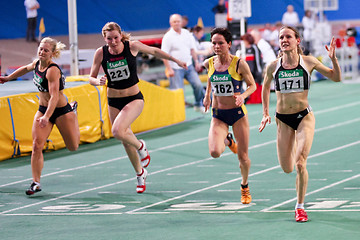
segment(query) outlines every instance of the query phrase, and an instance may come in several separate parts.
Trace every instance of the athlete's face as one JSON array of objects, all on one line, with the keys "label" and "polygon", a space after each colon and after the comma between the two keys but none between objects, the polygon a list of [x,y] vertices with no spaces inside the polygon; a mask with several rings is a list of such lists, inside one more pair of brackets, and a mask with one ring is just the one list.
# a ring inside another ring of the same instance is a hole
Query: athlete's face
[{"label": "athlete's face", "polygon": [[52,57],[52,53],[53,53],[51,48],[51,44],[46,42],[41,42],[38,48],[38,54],[39,60],[45,61],[51,59]]},{"label": "athlete's face", "polygon": [[279,34],[279,45],[282,51],[290,51],[296,49],[297,49],[297,47],[300,43],[300,39],[298,38],[296,38],[295,33],[293,30],[286,28],[285,28],[281,30]]},{"label": "athlete's face", "polygon": [[216,55],[225,54],[223,53],[228,53],[231,46],[231,43],[227,43],[223,35],[219,34],[214,34],[211,39],[213,50]]},{"label": "athlete's face", "polygon": [[112,31],[107,31],[104,37],[104,39],[108,46],[112,48],[116,48],[119,44],[121,41],[121,35],[118,30],[114,30]]}]

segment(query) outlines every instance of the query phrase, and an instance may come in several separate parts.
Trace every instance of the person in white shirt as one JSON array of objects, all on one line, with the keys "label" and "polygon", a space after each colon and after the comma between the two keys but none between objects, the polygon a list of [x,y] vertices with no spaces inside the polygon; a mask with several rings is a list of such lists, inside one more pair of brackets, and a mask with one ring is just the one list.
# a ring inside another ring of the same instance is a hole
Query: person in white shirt
[{"label": "person in white shirt", "polygon": [[262,33],[262,38],[267,41],[268,41],[269,43],[270,39],[272,32],[272,28],[270,23],[266,23],[264,27],[264,29]]},{"label": "person in white shirt", "polygon": [[280,21],[275,23],[275,28],[272,32],[270,36],[270,40],[269,42],[272,47],[274,50],[276,55],[278,54],[279,50],[279,40],[278,42],[279,29],[283,26],[281,22]]},{"label": "person in white shirt", "polygon": [[36,28],[37,24],[37,9],[41,8],[37,0],[25,0],[24,3],[26,9],[27,21],[26,41],[31,42],[36,42],[35,33]]},{"label": "person in white shirt", "polygon": [[288,5],[287,7],[287,11],[283,14],[282,20],[282,24],[286,26],[296,27],[300,22],[297,12],[294,11],[294,7],[292,5]]},{"label": "person in white shirt", "polygon": [[198,59],[196,52],[195,40],[191,33],[187,30],[182,28],[182,17],[178,14],[174,14],[170,16],[170,25],[171,27],[167,33],[163,36],[161,50],[167,53],[171,56],[180,60],[186,63],[188,69],[184,69],[173,63],[163,59],[164,64],[166,68],[165,71],[170,81],[170,89],[178,89],[184,87],[184,78],[190,83],[193,89],[195,100],[194,106],[195,110],[200,112],[205,113],[205,109],[202,102],[204,97],[205,91],[203,86],[199,78],[197,71],[200,71],[202,67]]},{"label": "person in white shirt", "polygon": [[302,20],[302,24],[304,28],[303,36],[304,42],[304,47],[305,49],[304,54],[307,55],[311,53],[312,51],[312,46],[311,41],[313,41],[314,40],[313,35],[313,31],[315,27],[315,20],[313,16],[312,11],[308,10],[306,10],[305,13],[305,15]]},{"label": "person in white shirt", "polygon": [[272,47],[267,41],[262,38],[260,33],[259,31],[254,29],[254,30],[251,31],[251,35],[253,36],[255,43],[260,50],[262,54],[263,64],[264,62],[264,67],[266,67],[266,65],[275,60],[276,60],[276,56],[274,51]]}]

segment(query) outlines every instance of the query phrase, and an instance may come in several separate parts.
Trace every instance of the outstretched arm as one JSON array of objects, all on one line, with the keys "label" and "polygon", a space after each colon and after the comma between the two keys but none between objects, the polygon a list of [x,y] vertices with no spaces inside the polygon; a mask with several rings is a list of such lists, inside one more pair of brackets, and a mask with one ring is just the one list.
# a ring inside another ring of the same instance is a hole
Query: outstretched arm
[{"label": "outstretched arm", "polygon": [[34,70],[36,61],[33,62],[27,65],[25,65],[17,69],[11,74],[7,76],[0,76],[0,83],[2,84],[9,81],[13,79],[15,79],[26,74],[27,73],[33,70]]},{"label": "outstretched arm", "polygon": [[172,61],[176,63],[181,67],[185,69],[187,69],[187,67],[186,63],[179,60],[171,56],[167,53],[158,48],[149,46],[142,43],[138,41],[131,41],[130,44],[130,49],[134,56],[136,56],[138,52],[141,52],[153,55],[154,56],[161,59],[168,60]]},{"label": "outstretched arm", "polygon": [[270,91],[270,87],[272,79],[273,79],[272,74],[274,71],[275,66],[276,68],[276,61],[275,61],[268,65],[268,66],[266,70],[265,76],[262,88],[262,99],[263,113],[263,117],[259,127],[259,132],[262,132],[264,128],[265,128],[267,123],[271,124],[271,118],[269,114],[269,107]]},{"label": "outstretched arm", "polygon": [[333,37],[330,43],[330,47],[326,46],[325,47],[328,52],[328,55],[332,62],[333,68],[331,69],[323,65],[318,59],[314,58],[313,57],[314,69],[316,70],[323,75],[328,78],[335,82],[340,82],[341,80],[341,70],[335,53],[336,45],[334,37]]}]

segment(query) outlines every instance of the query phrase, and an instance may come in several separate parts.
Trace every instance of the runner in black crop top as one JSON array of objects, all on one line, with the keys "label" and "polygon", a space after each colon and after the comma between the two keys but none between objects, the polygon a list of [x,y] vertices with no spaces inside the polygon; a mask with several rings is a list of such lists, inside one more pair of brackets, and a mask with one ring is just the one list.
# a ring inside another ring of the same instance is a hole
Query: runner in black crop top
[{"label": "runner in black crop top", "polygon": [[[89,77],[89,83],[95,86],[99,86],[104,87],[107,81],[107,91],[109,116],[112,126],[112,132],[115,138],[123,142],[123,145],[136,174],[137,180],[136,190],[138,194],[146,190],[145,182],[147,175],[147,171],[145,168],[150,164],[150,156],[144,141],[137,139],[131,129],[131,125],[142,112],[144,105],[144,98],[138,85],[139,80],[137,74],[136,65],[136,57],[139,52],[152,55],[157,58],[170,60],[176,62],[181,68],[187,69],[186,63],[179,60],[162,51],[158,48],[149,46],[135,40],[130,40],[130,35],[121,31],[121,27],[116,22],[107,22],[102,29],[102,35],[106,44],[98,48],[94,54],[94,58]],[[99,71],[102,66],[105,74],[98,78]]]},{"label": "runner in black crop top", "polygon": [[[79,125],[75,111],[76,102],[71,106],[63,92],[65,81],[64,75],[58,65],[54,63],[52,59],[60,56],[61,50],[65,48],[64,44],[56,40],[49,37],[44,37],[41,41],[37,49],[37,55],[38,59],[20,67],[7,76],[0,76],[0,84],[17,78],[31,72],[34,72],[33,81],[40,92],[37,93],[38,101],[32,103],[33,105],[38,103],[39,107],[32,119],[32,126],[31,130],[32,134],[31,163],[32,181],[29,188],[25,191],[26,195],[32,195],[41,191],[41,175],[44,165],[44,159],[43,150],[46,143],[51,139],[55,140],[54,145],[60,140],[50,136],[54,125],[56,125],[63,140],[63,142],[70,151],[76,151],[80,142],[80,136]],[[27,121],[31,119],[21,119],[20,125],[25,123],[30,126]],[[23,153],[19,150],[16,155]],[[14,108],[18,107],[23,108],[17,104]],[[43,71],[38,70],[43,68]]]},{"label": "runner in black crop top", "polygon": [[108,80],[108,87],[116,89],[125,89],[130,87],[138,83],[139,81],[137,74],[136,57],[132,55],[129,45],[129,41],[124,41],[124,48],[121,54],[113,55],[109,52],[107,44],[103,46],[103,59],[101,63]]},{"label": "runner in black crop top", "polygon": [[313,141],[315,129],[315,117],[309,105],[308,92],[311,80],[311,72],[315,70],[335,82],[341,81],[341,70],[335,52],[336,44],[335,37],[330,41],[330,47],[325,46],[333,66],[332,69],[324,65],[316,57],[309,55],[304,57],[301,47],[301,36],[297,29],[289,26],[283,26],[279,31],[280,58],[270,63],[267,68],[263,84],[262,94],[263,106],[263,116],[260,124],[259,131],[263,131],[266,125],[272,121],[269,113],[270,105],[270,89],[272,81],[274,78],[276,94],[276,112],[277,138],[277,151],[278,161],[282,169],[286,173],[290,173],[296,170],[296,192],[295,219],[298,222],[304,222],[308,221],[308,217],[304,207],[305,198],[308,185],[310,183],[307,168],[307,161]]},{"label": "runner in black crop top", "polygon": [[60,84],[59,85],[59,89],[60,91],[64,89],[65,83],[65,78],[60,68],[57,64],[53,63],[52,63],[47,67],[45,71],[41,72],[40,70],[39,72],[39,65],[40,61],[37,61],[35,66],[34,73],[33,82],[40,92],[48,92],[49,90],[48,79],[46,78],[46,74],[48,69],[53,66],[56,66],[60,71],[61,75],[59,79]]}]

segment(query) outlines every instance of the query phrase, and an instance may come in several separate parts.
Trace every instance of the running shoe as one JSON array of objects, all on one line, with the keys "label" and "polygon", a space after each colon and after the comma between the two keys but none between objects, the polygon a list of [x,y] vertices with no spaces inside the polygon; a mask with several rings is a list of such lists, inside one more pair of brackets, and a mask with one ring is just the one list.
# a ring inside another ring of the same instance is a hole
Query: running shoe
[{"label": "running shoe", "polygon": [[148,173],[147,174],[147,170],[144,168],[143,167],[142,172],[139,176],[139,174],[137,174],[137,187],[136,189],[137,193],[143,193],[146,189],[145,181]]},{"label": "running shoe", "polygon": [[194,110],[197,112],[199,112],[203,114],[207,114],[209,112],[205,111],[205,107],[201,106],[194,106]]},{"label": "running shoe", "polygon": [[137,151],[139,156],[142,167],[145,168],[149,165],[150,161],[150,156],[146,147],[145,141],[141,139],[142,140],[138,140],[142,143],[142,147]]},{"label": "running shoe", "polygon": [[228,133],[227,137],[225,138],[231,143],[228,146],[231,151],[235,154],[237,154],[237,144],[233,138],[233,137],[232,133]]},{"label": "running shoe", "polygon": [[77,109],[78,105],[77,101],[72,101],[74,102],[69,103],[71,107],[73,112],[76,114],[77,114]]},{"label": "running shoe", "polygon": [[252,200],[251,193],[250,195],[249,187],[245,188],[241,188],[241,200],[242,204],[250,204]]},{"label": "running shoe", "polygon": [[25,193],[27,194],[25,195],[32,195],[37,192],[40,192],[41,190],[41,185],[39,183],[33,182],[32,182],[29,188],[30,189],[27,189]]},{"label": "running shoe", "polygon": [[295,216],[296,222],[306,222],[308,221],[308,217],[307,214],[304,209],[299,208],[295,210]]}]

